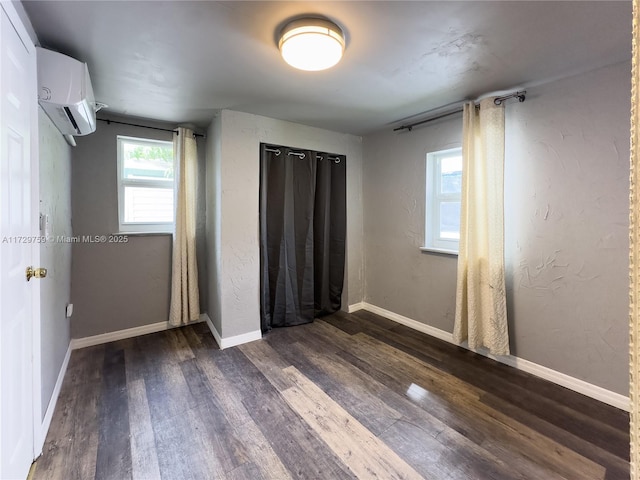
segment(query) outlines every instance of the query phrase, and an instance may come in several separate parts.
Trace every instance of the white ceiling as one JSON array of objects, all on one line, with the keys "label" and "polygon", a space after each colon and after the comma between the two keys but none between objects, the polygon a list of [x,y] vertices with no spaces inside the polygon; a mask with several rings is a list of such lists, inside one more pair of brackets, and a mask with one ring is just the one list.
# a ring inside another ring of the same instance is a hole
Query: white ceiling
[{"label": "white ceiling", "polygon": [[[433,108],[493,91],[531,85],[631,59],[631,1],[533,1],[351,2],[140,1],[23,1],[24,5],[42,45],[88,62],[96,99],[107,104],[111,112],[152,119],[207,126],[217,109],[227,108],[348,133],[361,134],[388,127]],[[322,14],[342,26],[347,35],[347,48],[342,63],[324,72],[297,72],[282,61],[276,45],[276,32],[288,18],[302,14]]]}]

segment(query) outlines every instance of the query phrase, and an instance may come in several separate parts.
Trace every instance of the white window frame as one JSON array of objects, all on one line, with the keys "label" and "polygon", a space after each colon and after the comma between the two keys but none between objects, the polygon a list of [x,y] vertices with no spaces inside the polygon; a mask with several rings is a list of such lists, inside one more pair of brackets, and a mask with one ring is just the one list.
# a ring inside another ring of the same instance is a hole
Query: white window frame
[{"label": "white window frame", "polygon": [[440,214],[440,204],[446,202],[461,201],[461,194],[456,193],[450,194],[440,193],[441,169],[441,163],[443,159],[449,158],[455,156],[461,156],[462,152],[461,146],[460,147],[437,151],[428,153],[426,160],[426,184],[425,207],[425,243],[421,250],[449,254],[457,255],[459,250],[459,240],[452,239],[439,236]]},{"label": "white window frame", "polygon": [[[175,221],[175,211],[174,214],[174,220],[170,222],[124,222],[125,186],[136,186],[150,188],[167,188],[167,183],[158,181],[142,179],[127,179],[123,178],[123,164],[124,160],[123,149],[123,143],[134,143],[142,145],[153,146],[161,145],[166,146],[170,146],[173,150],[173,142],[142,138],[117,135],[117,171],[118,193],[118,209],[119,231],[123,233],[134,233],[138,232],[157,233],[173,233]],[[175,200],[175,181],[172,186],[174,193],[174,202]]]}]

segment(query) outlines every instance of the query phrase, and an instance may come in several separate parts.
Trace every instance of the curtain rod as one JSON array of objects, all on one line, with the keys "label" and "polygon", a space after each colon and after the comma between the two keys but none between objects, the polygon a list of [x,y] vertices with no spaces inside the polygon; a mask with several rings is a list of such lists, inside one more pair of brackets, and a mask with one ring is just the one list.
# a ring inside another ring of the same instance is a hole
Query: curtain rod
[{"label": "curtain rod", "polygon": [[[339,155],[333,155],[325,153],[328,160],[332,160],[336,163],[340,163],[341,160]],[[265,147],[264,151],[275,153],[278,157],[281,153],[281,149],[276,149]],[[304,152],[299,152],[291,151],[287,154],[297,156],[301,159],[303,159],[305,155]],[[316,155],[316,159],[320,159],[323,157],[320,155]]]},{"label": "curtain rod", "polygon": [[[413,127],[420,125],[443,118],[459,113],[463,111],[463,107],[457,107],[454,109],[427,119],[395,128],[393,131],[398,131],[405,130],[412,131]],[[519,102],[524,102],[526,97],[526,91],[517,91],[507,95],[497,97],[493,100],[495,105],[501,105],[505,100],[517,97]],[[424,113],[428,113],[439,109],[433,109]]]},{"label": "curtain rod", "polygon": [[[118,121],[107,119],[103,119],[99,118],[96,120],[100,121],[107,122],[108,125],[112,123],[124,125],[137,127],[169,132],[178,133],[177,129],[169,129],[144,125],[137,124]],[[206,136],[202,134],[194,133],[194,137],[199,137],[206,138]]]}]

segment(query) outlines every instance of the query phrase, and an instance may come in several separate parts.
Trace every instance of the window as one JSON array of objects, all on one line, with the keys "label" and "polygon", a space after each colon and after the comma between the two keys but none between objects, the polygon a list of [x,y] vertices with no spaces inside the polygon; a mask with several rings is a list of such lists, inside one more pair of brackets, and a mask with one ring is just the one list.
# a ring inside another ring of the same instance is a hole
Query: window
[{"label": "window", "polygon": [[426,197],[425,220],[425,250],[440,251],[446,253],[457,253],[460,234],[460,222],[462,175],[462,152],[461,147],[427,154],[426,165]]},{"label": "window", "polygon": [[169,232],[173,231],[174,215],[174,165],[173,142],[118,136],[117,141],[118,153],[118,199],[120,232]]}]

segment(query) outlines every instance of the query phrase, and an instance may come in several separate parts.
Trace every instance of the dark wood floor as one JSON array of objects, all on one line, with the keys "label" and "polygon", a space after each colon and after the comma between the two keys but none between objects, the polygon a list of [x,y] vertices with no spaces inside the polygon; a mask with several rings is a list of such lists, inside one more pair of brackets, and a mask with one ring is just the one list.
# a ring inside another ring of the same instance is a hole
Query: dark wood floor
[{"label": "dark wood floor", "polygon": [[163,479],[167,480],[208,479],[414,479],[629,479],[628,449],[628,414],[616,409],[374,315],[360,312],[349,315],[340,313],[303,326],[275,330],[263,340],[219,351],[204,323],[73,352],[42,457],[36,463],[34,479]]}]

